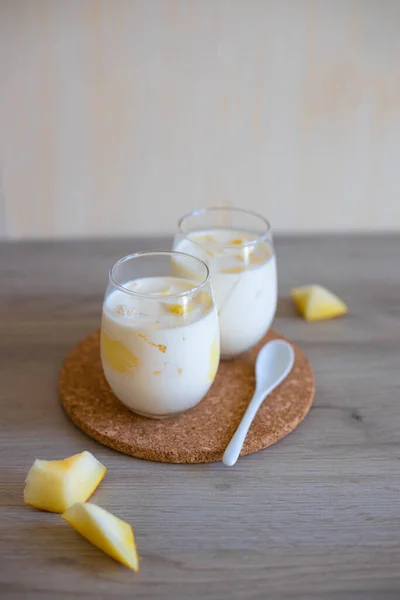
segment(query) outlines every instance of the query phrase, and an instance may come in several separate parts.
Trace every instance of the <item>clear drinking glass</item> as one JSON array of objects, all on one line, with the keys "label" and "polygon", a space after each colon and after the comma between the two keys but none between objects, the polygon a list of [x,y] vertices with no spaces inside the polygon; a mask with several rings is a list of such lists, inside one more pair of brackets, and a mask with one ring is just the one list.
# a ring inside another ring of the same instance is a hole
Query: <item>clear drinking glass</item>
[{"label": "clear drinking glass", "polygon": [[[101,358],[105,376],[114,394],[132,411],[148,417],[164,417],[180,413],[195,406],[206,394],[214,380],[218,367],[220,354],[218,317],[210,284],[208,267],[204,262],[192,256],[174,252],[140,252],[122,258],[110,270],[108,285],[104,300],[101,329]],[[191,275],[187,276],[174,272],[180,269]]]},{"label": "clear drinking glass", "polygon": [[[249,349],[259,341],[269,328],[275,315],[277,302],[277,280],[276,261],[270,225],[263,217],[253,212],[237,208],[208,208],[194,211],[180,220],[174,242],[174,250],[190,254],[206,262],[209,266],[212,286],[218,310],[222,358],[232,358]],[[190,277],[190,273],[177,269],[174,273]]]}]

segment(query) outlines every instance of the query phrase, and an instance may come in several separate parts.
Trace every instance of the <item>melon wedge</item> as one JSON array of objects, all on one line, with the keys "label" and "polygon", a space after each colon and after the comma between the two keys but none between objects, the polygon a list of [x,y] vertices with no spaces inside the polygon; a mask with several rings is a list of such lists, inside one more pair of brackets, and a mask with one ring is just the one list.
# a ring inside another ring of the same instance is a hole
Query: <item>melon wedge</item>
[{"label": "melon wedge", "polygon": [[106,472],[106,467],[95,458],[90,452],[85,451],[62,460],[47,461],[36,459],[28,474],[24,491],[24,502],[39,509],[54,512],[61,513],[77,502],[84,502],[91,496],[102,480]]},{"label": "melon wedge", "polygon": [[70,507],[67,511],[62,514],[62,518],[66,521],[79,533],[95,546],[111,557],[134,571],[138,571],[139,567],[139,562],[133,530],[129,524],[115,516],[99,506],[92,503],[77,503]]},{"label": "melon wedge", "polygon": [[291,295],[299,311],[306,320],[311,321],[329,319],[340,316],[346,313],[348,309],[345,303],[336,295],[324,287],[317,285],[310,285],[291,289]]}]

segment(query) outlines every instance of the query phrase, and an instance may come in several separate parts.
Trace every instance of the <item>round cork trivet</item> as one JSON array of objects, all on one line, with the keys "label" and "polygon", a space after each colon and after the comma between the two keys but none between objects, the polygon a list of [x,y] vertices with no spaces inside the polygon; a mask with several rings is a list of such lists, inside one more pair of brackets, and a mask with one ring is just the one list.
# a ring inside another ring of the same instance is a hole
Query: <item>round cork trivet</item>
[{"label": "round cork trivet", "polygon": [[[264,342],[284,336],[270,330],[257,346],[237,359],[220,363],[218,373],[213,385],[206,397],[194,408],[176,417],[163,419],[151,419],[139,416],[129,411],[113,394],[103,374],[99,349],[99,331],[92,333],[75,348],[65,360],[60,373],[59,390],[62,405],[74,423],[87,434],[99,442],[120,452],[147,460],[172,463],[205,463],[221,460],[224,451],[236,429],[253,394],[255,382],[254,370],[256,355]],[[294,345],[295,357],[294,367],[288,377],[266,400],[258,412],[246,438],[241,455],[253,453],[274,444],[295,429],[308,413],[314,397],[315,383],[310,364],[301,350]]]}]

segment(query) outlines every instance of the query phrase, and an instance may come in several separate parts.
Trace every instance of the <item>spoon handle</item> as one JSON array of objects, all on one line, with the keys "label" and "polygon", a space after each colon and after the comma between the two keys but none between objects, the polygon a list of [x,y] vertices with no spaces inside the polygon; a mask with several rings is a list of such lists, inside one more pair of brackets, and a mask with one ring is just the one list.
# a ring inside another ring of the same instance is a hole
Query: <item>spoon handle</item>
[{"label": "spoon handle", "polygon": [[276,386],[275,385],[260,392],[256,391],[248,406],[236,431],[226,449],[224,453],[222,461],[227,466],[233,466],[236,462],[238,458],[248,431],[260,406],[266,397]]}]

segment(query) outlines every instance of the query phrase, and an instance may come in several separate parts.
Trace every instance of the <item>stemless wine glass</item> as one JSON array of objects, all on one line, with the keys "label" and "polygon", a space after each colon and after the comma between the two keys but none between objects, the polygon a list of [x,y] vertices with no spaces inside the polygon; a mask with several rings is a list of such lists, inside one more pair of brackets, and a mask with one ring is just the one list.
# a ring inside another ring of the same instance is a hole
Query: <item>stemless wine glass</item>
[{"label": "stemless wine glass", "polygon": [[[103,308],[101,331],[101,358],[105,376],[114,394],[132,411],[148,417],[165,417],[186,411],[194,406],[205,396],[215,377],[219,361],[219,330],[217,313],[210,284],[208,267],[203,261],[183,253],[159,252],[141,252],[124,257],[111,268]],[[189,273],[190,277],[172,273],[172,265],[178,265]]]},{"label": "stemless wine glass", "polygon": [[[179,230],[174,241],[174,250],[185,252],[205,261],[209,266],[212,286],[218,310],[221,345],[221,358],[231,358],[240,354],[259,342],[270,326],[275,315],[277,300],[277,281],[276,262],[270,225],[262,216],[247,210],[230,208],[213,208],[197,210],[181,218],[178,225]],[[183,269],[175,269],[174,274],[184,274]],[[190,273],[186,271],[185,276],[189,277]]]}]

